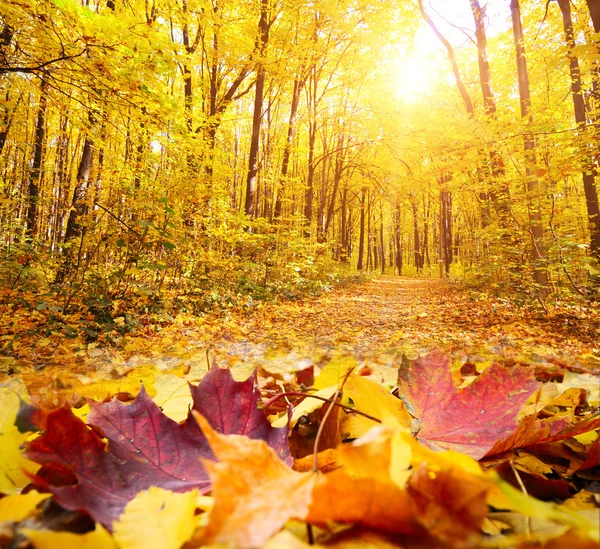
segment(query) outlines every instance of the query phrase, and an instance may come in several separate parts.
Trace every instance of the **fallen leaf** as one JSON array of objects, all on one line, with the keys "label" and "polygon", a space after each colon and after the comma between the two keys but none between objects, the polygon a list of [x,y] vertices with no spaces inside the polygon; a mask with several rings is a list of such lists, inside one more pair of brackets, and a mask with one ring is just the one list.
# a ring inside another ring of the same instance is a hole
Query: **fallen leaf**
[{"label": "fallen leaf", "polygon": [[415,534],[420,532],[417,519],[417,509],[412,499],[405,490],[401,489],[392,482],[382,482],[372,478],[356,478],[339,469],[327,474],[319,476],[313,492],[313,502],[306,520],[310,523],[326,524],[331,521],[347,524],[356,524],[387,532]]},{"label": "fallen leaf", "polygon": [[533,416],[522,419],[516,430],[506,438],[498,441],[485,455],[491,456],[509,451],[516,448],[524,448],[532,445],[564,440],[573,436],[600,428],[600,415],[574,423],[571,414],[566,414],[543,419],[538,419]]},{"label": "fallen leaf", "polygon": [[561,506],[551,502],[544,502],[536,499],[524,493],[507,482],[497,477],[496,481],[491,490],[487,502],[496,509],[503,509],[517,512],[519,516],[529,517],[541,521],[557,523],[574,529],[583,536],[589,539],[598,539],[598,521],[589,519],[581,515],[565,506]]},{"label": "fallen leaf", "polygon": [[[20,529],[20,532],[28,538],[36,549],[117,549],[117,546],[107,531],[101,525],[97,525],[94,531],[83,534],[78,534],[49,530],[38,530],[27,528]],[[118,549],[127,549],[125,546]]]},{"label": "fallen leaf", "polygon": [[[48,414],[45,433],[28,444],[27,456],[42,464],[56,464],[74,473],[78,484],[65,486],[49,486],[57,501],[67,509],[85,511],[95,520],[110,528],[113,522],[118,519],[127,504],[140,491],[155,485],[178,493],[198,488],[202,493],[210,489],[210,480],[200,461],[200,457],[213,458],[207,441],[191,416],[181,425],[166,417],[143,390],[131,404],[125,404],[117,400],[107,403],[90,403],[89,423],[101,429],[108,445],[95,432],[74,416],[70,409],[61,409]],[[194,408],[210,414],[210,420],[217,430],[267,439],[267,443],[275,443],[278,455],[289,456],[287,448],[287,429],[273,429],[262,411],[257,408],[259,396],[253,377],[243,382],[235,382],[228,371],[215,368],[205,376],[198,387],[192,386]]]},{"label": "fallen leaf", "polygon": [[208,441],[218,462],[203,461],[212,481],[214,505],[209,517],[209,522],[203,536],[206,541],[230,546],[241,549],[259,547],[275,533],[279,531],[287,521],[293,518],[303,519],[307,514],[312,497],[315,475],[311,473],[300,473],[289,468],[263,440],[252,440],[244,436],[218,434],[206,419],[194,412],[195,417]]},{"label": "fallen leaf", "polygon": [[26,518],[33,512],[40,502],[52,496],[49,494],[42,494],[32,490],[26,494],[10,495],[0,499],[0,522],[9,521],[14,522],[18,522]]},{"label": "fallen leaf", "polygon": [[412,419],[401,400],[393,396],[382,386],[370,380],[357,375],[350,375],[348,378],[344,387],[344,396],[352,399],[356,409],[362,412],[370,415],[378,419],[384,424],[392,428],[400,426],[404,428],[408,428]]},{"label": "fallen leaf", "polygon": [[193,402],[188,382],[182,378],[169,373],[156,376],[154,383],[156,394],[153,399],[167,417],[177,422],[184,421],[187,417]]},{"label": "fallen leaf", "polygon": [[519,366],[507,368],[494,364],[486,369],[474,382],[460,391],[453,385],[449,358],[435,351],[414,361],[409,365],[403,364],[399,370],[399,384],[402,398],[409,412],[420,421],[418,439],[436,449],[454,449],[478,459],[484,456],[498,440],[510,435],[516,428],[516,420],[519,410],[540,385],[533,379],[533,369]]},{"label": "fallen leaf", "polygon": [[16,425],[16,420],[21,402],[20,398],[12,389],[0,388],[0,446],[1,450],[0,455],[0,494],[13,494],[31,482],[27,473],[35,474],[39,466],[26,458],[19,447],[27,440],[27,434],[20,433]]},{"label": "fallen leaf", "polygon": [[326,388],[333,385],[337,385],[342,382],[349,372],[354,370],[358,365],[357,361],[353,357],[345,356],[337,356],[332,358],[328,364],[322,370],[315,380],[314,384],[314,388],[318,390]]},{"label": "fallen leaf", "polygon": [[345,467],[346,471],[356,478],[372,478],[382,483],[392,483],[400,488],[404,487],[409,476],[412,457],[411,445],[403,438],[401,432],[382,426],[375,426],[365,435],[349,444],[341,445],[337,451],[339,464]]},{"label": "fallen leaf", "polygon": [[600,438],[594,441],[590,446],[587,452],[586,458],[583,464],[576,469],[579,471],[589,469],[596,467],[600,465]]},{"label": "fallen leaf", "polygon": [[195,528],[194,514],[196,509],[197,490],[184,493],[176,493],[156,487],[150,487],[149,489],[138,493],[135,498],[128,503],[118,521],[113,522],[114,538],[118,546],[123,549],[146,549],[152,547],[163,549],[178,549],[191,538]]},{"label": "fallen leaf", "polygon": [[563,379],[562,383],[556,384],[558,390],[562,393],[572,388],[579,389],[585,389],[587,394],[587,401],[590,406],[596,406],[600,405],[600,384],[598,375],[586,374],[582,373],[566,372]]},{"label": "fallen leaf", "polygon": [[492,485],[490,480],[470,475],[459,469],[433,471],[423,463],[416,470],[410,478],[407,489],[415,502],[418,509],[418,518],[430,535],[448,543],[456,543],[463,542],[476,535],[488,513],[487,497]]},{"label": "fallen leaf", "polygon": [[[214,429],[221,433],[246,435],[250,438],[264,440],[275,450],[279,457],[289,464],[293,461],[289,451],[287,426],[280,428],[273,428],[264,413],[259,407],[262,402],[260,393],[258,389],[256,370],[250,377],[243,381],[235,381],[228,369],[213,367],[196,386],[189,385],[193,399],[193,409],[206,418]],[[193,422],[191,416],[188,421]]]}]

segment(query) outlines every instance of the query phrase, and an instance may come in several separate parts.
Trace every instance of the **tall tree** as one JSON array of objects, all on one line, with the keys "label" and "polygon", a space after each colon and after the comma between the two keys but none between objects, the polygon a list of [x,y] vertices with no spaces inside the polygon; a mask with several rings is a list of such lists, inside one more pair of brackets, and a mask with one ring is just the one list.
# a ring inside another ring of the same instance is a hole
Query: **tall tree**
[{"label": "tall tree", "polygon": [[[480,83],[486,116],[492,120],[496,120],[496,102],[495,95],[493,90],[491,72],[488,57],[488,50],[485,23],[485,11],[478,0],[470,0],[470,5],[475,25],[475,33],[478,52],[478,64],[480,79]],[[508,203],[510,196],[510,190],[504,179],[505,175],[505,167],[501,152],[494,143],[488,143],[488,151],[491,169],[492,185],[489,195],[498,215],[500,225],[502,229],[507,229],[509,221],[510,209]]]},{"label": "tall tree", "polygon": [[40,92],[35,135],[33,158],[29,175],[28,206],[26,234],[31,237],[34,237],[36,233],[38,212],[38,204],[40,188],[41,170],[46,137],[46,115],[48,99],[47,97],[48,89],[48,81],[43,75],[40,82]]},{"label": "tall tree", "polygon": [[[526,131],[523,136],[523,141],[525,157],[525,163],[526,183],[529,196],[529,231],[531,236],[532,246],[531,256],[533,261],[535,282],[542,286],[546,286],[548,282],[548,274],[544,264],[545,260],[545,250],[540,199],[540,189],[536,169],[536,149],[534,137],[531,132]],[[511,15],[516,56],[517,72],[518,78],[521,116],[525,126],[530,126],[533,121],[531,110],[531,97],[528,71],[525,52],[519,0],[511,0]]]},{"label": "tall tree", "polygon": [[596,32],[600,32],[600,2],[597,0],[585,0],[588,7],[593,24],[594,28]]},{"label": "tall tree", "polygon": [[[586,108],[583,93],[579,63],[574,51],[575,47],[575,41],[570,0],[556,0],[561,11],[569,64],[572,98],[576,123],[580,132],[584,132],[586,125]],[[586,203],[590,236],[590,253],[600,261],[600,210],[589,144],[582,144],[581,149],[583,156],[583,162],[582,177]],[[600,2],[595,2],[598,10],[600,11]],[[588,0],[588,5],[592,4],[592,0]]]},{"label": "tall tree", "polygon": [[256,195],[255,197],[259,165],[258,157],[263,105],[263,100],[266,70],[265,67],[265,58],[268,44],[269,34],[268,0],[261,0],[261,5],[259,27],[259,37],[257,73],[255,92],[251,139],[249,155],[249,163],[246,187],[245,206],[244,210],[247,216],[251,217],[255,217],[257,212]]}]

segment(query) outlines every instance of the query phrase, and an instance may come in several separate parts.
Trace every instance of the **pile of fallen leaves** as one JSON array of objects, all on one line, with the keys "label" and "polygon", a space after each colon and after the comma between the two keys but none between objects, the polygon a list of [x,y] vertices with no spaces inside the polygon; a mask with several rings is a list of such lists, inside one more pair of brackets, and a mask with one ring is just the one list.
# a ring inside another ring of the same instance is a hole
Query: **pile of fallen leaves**
[{"label": "pile of fallen leaves", "polygon": [[341,358],[333,359],[317,373],[312,365],[276,375],[255,371],[247,380],[236,381],[229,370],[214,365],[197,384],[174,375],[163,376],[150,393],[143,388],[136,396],[121,392],[104,401],[87,400],[75,391],[39,391],[30,378],[30,388],[21,382],[7,383],[0,392],[0,546],[19,548],[120,548],[267,547],[374,547],[433,548],[508,547],[585,548],[598,546],[600,485],[598,372],[567,366],[452,364],[447,357],[435,351],[414,361],[399,359],[386,374]]}]

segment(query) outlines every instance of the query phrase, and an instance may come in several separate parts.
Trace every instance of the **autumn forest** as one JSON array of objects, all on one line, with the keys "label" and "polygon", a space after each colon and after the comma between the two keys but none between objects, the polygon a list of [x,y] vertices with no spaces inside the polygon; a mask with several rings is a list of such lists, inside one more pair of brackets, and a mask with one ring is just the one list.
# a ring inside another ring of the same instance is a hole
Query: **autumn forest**
[{"label": "autumn forest", "polygon": [[412,548],[598,548],[600,386],[600,0],[0,0],[0,547],[27,549],[86,547],[119,549],[369,547]]}]

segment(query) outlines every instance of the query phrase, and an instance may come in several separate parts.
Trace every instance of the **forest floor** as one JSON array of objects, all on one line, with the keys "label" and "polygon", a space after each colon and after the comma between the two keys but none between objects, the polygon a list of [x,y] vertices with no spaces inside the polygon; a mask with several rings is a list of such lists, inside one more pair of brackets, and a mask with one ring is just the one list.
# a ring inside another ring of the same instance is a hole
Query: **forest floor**
[{"label": "forest floor", "polygon": [[238,379],[246,377],[255,367],[281,374],[301,369],[312,363],[318,366],[325,364],[334,356],[352,357],[364,367],[385,371],[402,355],[411,359],[437,348],[451,356],[455,364],[468,362],[483,367],[493,361],[504,363],[566,364],[592,371],[600,370],[600,323],[597,311],[580,308],[554,310],[545,315],[517,307],[509,301],[466,290],[460,285],[434,279],[382,276],[366,283],[340,287],[316,297],[278,303],[257,301],[249,310],[200,317],[182,314],[168,322],[142,318],[143,326],[135,332],[119,337],[111,347],[98,342],[88,343],[80,337],[39,337],[34,330],[20,336],[17,350],[0,358],[0,380],[16,373],[22,378],[36,377],[41,389],[60,371],[63,384],[69,384],[68,378],[86,376],[85,383],[112,379],[110,390],[135,391],[133,385],[156,372],[206,368],[207,358],[231,369]]}]

